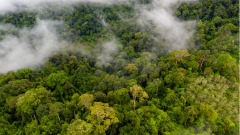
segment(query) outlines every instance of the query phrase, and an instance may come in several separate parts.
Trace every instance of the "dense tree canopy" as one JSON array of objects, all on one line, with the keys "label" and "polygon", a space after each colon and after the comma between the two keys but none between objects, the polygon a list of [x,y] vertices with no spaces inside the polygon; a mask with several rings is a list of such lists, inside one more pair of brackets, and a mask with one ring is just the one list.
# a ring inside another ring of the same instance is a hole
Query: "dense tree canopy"
[{"label": "dense tree canopy", "polygon": [[[71,47],[67,47],[52,56],[42,65],[33,69],[22,69],[15,72],[11,71],[5,74],[0,74],[0,134],[7,135],[22,135],[26,134],[43,135],[76,135],[95,134],[100,135],[105,134],[114,135],[118,134],[123,135],[190,135],[195,134],[210,135],[239,135],[239,129],[239,46],[239,0],[200,0],[192,3],[181,3],[174,13],[180,21],[192,20],[196,21],[194,36],[190,39],[191,44],[179,50],[175,50],[162,40],[156,39],[158,35],[157,30],[154,26],[143,28],[136,23],[138,14],[134,9],[133,3],[118,5],[88,4],[84,3],[74,5],[72,9],[65,9],[55,12],[49,9],[41,13],[26,11],[21,11],[0,15],[0,23],[11,24],[18,28],[33,28],[38,18],[65,21],[64,25],[57,27],[60,37],[69,43]],[[111,46],[101,45],[113,38],[113,34],[118,49],[111,52]],[[17,32],[0,30],[0,41],[2,36],[9,34],[18,35]],[[139,0],[143,4],[148,4],[152,0]],[[106,55],[104,61],[99,60],[99,55]]]}]

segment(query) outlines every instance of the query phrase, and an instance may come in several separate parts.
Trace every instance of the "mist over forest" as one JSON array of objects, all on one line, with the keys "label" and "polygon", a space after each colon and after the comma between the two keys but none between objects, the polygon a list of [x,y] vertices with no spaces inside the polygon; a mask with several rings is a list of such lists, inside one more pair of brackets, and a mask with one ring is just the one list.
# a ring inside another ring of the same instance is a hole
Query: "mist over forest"
[{"label": "mist over forest", "polygon": [[92,134],[100,135],[104,134],[144,135],[152,134],[169,135],[191,135],[195,134],[208,135],[239,135],[239,16],[239,1],[234,0],[103,0],[3,0],[0,3],[0,122],[0,134],[7,135],[38,134],[44,135],[59,134],[88,135]]}]

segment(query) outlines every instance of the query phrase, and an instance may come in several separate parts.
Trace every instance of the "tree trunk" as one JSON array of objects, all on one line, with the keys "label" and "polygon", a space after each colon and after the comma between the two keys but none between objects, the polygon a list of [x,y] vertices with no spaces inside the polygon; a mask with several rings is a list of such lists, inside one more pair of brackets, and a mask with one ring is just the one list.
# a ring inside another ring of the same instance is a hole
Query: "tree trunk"
[{"label": "tree trunk", "polygon": [[204,60],[202,60],[199,67],[199,71],[201,71],[201,70]]},{"label": "tree trunk", "polygon": [[59,123],[61,123],[61,121],[59,115],[58,116]]},{"label": "tree trunk", "polygon": [[37,119],[35,113],[33,113],[33,115],[35,119],[36,121]]}]

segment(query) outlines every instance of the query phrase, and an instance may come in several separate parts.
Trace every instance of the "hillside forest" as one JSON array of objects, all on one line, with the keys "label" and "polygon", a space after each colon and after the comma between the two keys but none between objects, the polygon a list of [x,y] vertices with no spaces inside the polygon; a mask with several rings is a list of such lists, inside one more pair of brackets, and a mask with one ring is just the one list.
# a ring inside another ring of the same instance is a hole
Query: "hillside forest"
[{"label": "hillside forest", "polygon": [[[28,30],[36,28],[40,20],[49,20],[61,22],[53,26],[58,36],[54,41],[59,40],[63,46],[56,51],[51,52],[51,56],[45,58],[43,63],[32,66],[27,66],[21,62],[14,66],[24,66],[17,69],[12,69],[5,65],[9,59],[1,59],[8,55],[0,50],[0,110],[0,135],[239,135],[239,23],[239,0],[200,0],[193,2],[180,2],[171,14],[177,21],[191,25],[188,32],[192,31],[192,35],[179,47],[180,42],[170,41],[166,34],[169,32],[162,32],[163,28],[158,28],[153,21],[142,18],[145,23],[140,23],[140,14],[136,8],[136,2],[144,8],[151,4],[154,0],[137,0],[120,4],[109,4],[83,3],[74,4],[71,8],[62,8],[58,5],[46,6],[44,10],[20,10],[0,15],[0,24],[9,27],[5,29],[0,26],[0,49],[8,36],[20,37],[23,33],[18,29]],[[27,32],[25,36],[34,51],[40,48],[36,45],[41,41],[34,40],[42,37]],[[46,40],[51,44],[53,40]],[[33,62],[37,61],[38,55]],[[25,58],[23,62],[29,59]]]}]

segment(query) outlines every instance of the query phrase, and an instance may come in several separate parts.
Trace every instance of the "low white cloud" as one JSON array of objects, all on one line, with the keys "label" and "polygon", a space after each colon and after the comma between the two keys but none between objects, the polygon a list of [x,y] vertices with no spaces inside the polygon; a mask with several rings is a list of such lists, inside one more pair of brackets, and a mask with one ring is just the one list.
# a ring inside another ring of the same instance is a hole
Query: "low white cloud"
[{"label": "low white cloud", "polygon": [[[66,6],[73,5],[77,3],[90,3],[113,4],[120,4],[125,3],[130,1],[134,1],[136,6],[135,7],[137,13],[139,10],[139,19],[135,22],[143,25],[143,27],[148,26],[154,25],[155,30],[160,34],[160,37],[153,37],[156,39],[163,40],[170,44],[176,49],[185,48],[188,43],[188,39],[191,37],[194,30],[192,27],[194,23],[192,22],[183,22],[176,18],[173,13],[178,5],[183,2],[195,1],[193,0],[152,0],[151,4],[143,5],[138,3],[137,0],[0,0],[0,16],[9,12],[15,12],[19,10],[31,10],[40,11],[44,9],[45,5],[51,4],[54,5],[59,5],[58,9]],[[18,36],[14,35],[7,35],[2,38],[4,39],[0,41],[0,73],[5,73],[12,70],[15,71],[19,69],[26,68],[30,68],[38,65],[44,63],[45,60],[52,55],[64,45],[63,41],[59,41],[57,32],[55,30],[55,26],[60,24],[56,21],[37,20],[37,24],[32,28],[27,28],[19,29],[9,25],[4,24],[0,24],[0,30],[11,31],[16,31],[20,34]],[[99,54],[97,60],[100,65],[108,65],[114,58],[113,54],[119,50],[117,42],[116,43],[117,39],[113,39],[100,45],[101,50],[92,50]],[[100,16],[100,21],[104,27],[109,27],[104,18]],[[82,50],[83,55],[91,55],[92,51],[83,51],[86,50],[82,47],[78,47]]]},{"label": "low white cloud", "polygon": [[[43,61],[53,54],[56,50],[60,49],[63,45],[63,43],[59,41],[54,27],[60,24],[59,22],[46,20],[38,20],[36,26],[31,29],[24,28],[19,30],[19,34],[18,36],[10,35],[6,35],[2,41],[0,41],[0,73],[5,73],[9,71],[15,71],[19,69],[26,68],[31,68],[45,62]],[[1,26],[2,28],[4,30],[3,26]],[[14,27],[12,26],[14,30],[15,28]]]},{"label": "low white cloud", "polygon": [[0,14],[4,14],[10,12],[14,12],[21,9],[21,10],[26,9],[26,10],[30,9],[31,10],[35,10],[44,5],[49,4],[65,6],[72,5],[78,3],[94,3],[111,4],[118,4],[127,2],[130,0],[0,0]]},{"label": "low white cloud", "polygon": [[152,3],[146,6],[141,7],[140,11],[139,23],[143,25],[144,26],[148,26],[153,24],[155,27],[155,31],[160,34],[159,40],[164,40],[168,43],[172,45],[174,48],[172,49],[179,49],[187,47],[188,39],[192,36],[194,31],[193,27],[195,23],[192,21],[187,21],[183,22],[174,16],[174,12],[176,9],[177,5],[178,5],[183,2],[192,2],[196,0],[153,0]]},{"label": "low white cloud", "polygon": [[106,66],[112,62],[114,58],[114,53],[117,53],[119,48],[117,43],[116,39],[112,39],[112,40],[106,42],[101,45],[101,49],[97,58],[97,59],[98,64],[105,66]]}]

